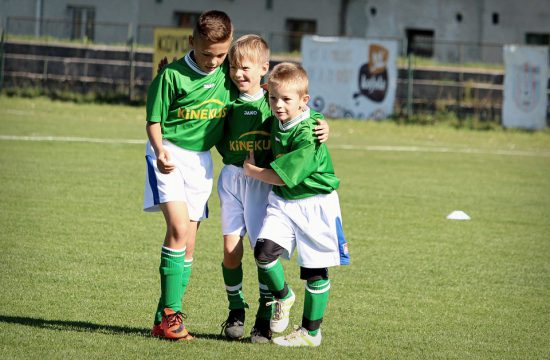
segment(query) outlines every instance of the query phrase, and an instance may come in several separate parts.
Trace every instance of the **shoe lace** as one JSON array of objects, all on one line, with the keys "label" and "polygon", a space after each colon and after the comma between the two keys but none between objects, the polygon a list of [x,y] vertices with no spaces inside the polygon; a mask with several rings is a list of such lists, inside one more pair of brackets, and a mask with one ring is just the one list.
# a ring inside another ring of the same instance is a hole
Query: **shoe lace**
[{"label": "shoe lace", "polygon": [[177,324],[180,324],[183,320],[183,319],[187,317],[186,315],[179,311],[178,312],[166,316],[166,319],[169,327],[171,327]]},{"label": "shoe lace", "polygon": [[274,299],[276,300],[271,301],[266,303],[266,306],[272,306],[274,303],[275,307],[275,308],[273,316],[274,319],[277,320],[281,319],[283,310],[283,302],[280,300]]},{"label": "shoe lace", "polygon": [[300,338],[307,333],[307,332],[308,331],[303,328],[298,326],[294,326],[294,330],[289,334],[284,337],[288,340],[299,338]]}]

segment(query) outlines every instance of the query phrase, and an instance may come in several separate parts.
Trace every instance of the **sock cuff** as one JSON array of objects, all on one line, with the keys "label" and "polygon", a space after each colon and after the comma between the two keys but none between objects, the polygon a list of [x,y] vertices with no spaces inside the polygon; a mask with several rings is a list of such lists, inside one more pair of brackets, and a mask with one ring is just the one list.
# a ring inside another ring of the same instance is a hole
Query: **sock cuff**
[{"label": "sock cuff", "polygon": [[270,262],[265,262],[256,260],[256,262],[257,266],[261,269],[266,270],[270,269],[277,265],[278,261],[279,262],[278,258],[277,260]]},{"label": "sock cuff", "polygon": [[162,246],[161,249],[161,254],[166,256],[173,257],[184,257],[186,253],[186,248],[180,249],[174,249],[164,246]]},{"label": "sock cuff", "polygon": [[329,291],[330,287],[330,280],[328,279],[319,279],[321,280],[310,281],[306,281],[305,286],[306,291],[307,291],[313,294],[320,294]]}]

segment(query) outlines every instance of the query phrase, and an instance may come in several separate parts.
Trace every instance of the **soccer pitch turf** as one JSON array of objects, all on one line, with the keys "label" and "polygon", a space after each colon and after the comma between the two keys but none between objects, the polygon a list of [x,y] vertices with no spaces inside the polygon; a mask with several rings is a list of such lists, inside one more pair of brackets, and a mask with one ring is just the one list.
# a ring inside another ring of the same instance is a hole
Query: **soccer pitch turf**
[{"label": "soccer pitch turf", "polygon": [[[330,269],[331,293],[323,325],[323,344],[317,349],[292,349],[222,340],[219,327],[227,315],[227,302],[220,270],[223,252],[219,215],[219,203],[215,188],[210,201],[210,218],[200,226],[191,282],[185,300],[186,324],[197,340],[178,344],[148,337],[159,292],[158,276],[159,254],[165,226],[161,215],[141,212],[144,177],[145,108],[56,102],[45,99],[4,98],[0,97],[1,228],[0,359],[54,358],[86,358],[301,359],[472,359],[550,359],[550,132],[456,130],[448,126],[400,126],[390,122],[331,121],[329,147],[341,185],[339,192],[346,236],[350,244],[351,266]],[[249,334],[257,306],[258,293],[252,251],[245,246],[244,291],[249,305],[245,333]],[[304,291],[296,261],[284,262],[287,277],[298,296],[291,314],[291,324],[300,325]],[[472,217],[470,221],[446,220],[452,210],[462,210]],[[221,167],[220,156],[214,151],[216,177]]]}]

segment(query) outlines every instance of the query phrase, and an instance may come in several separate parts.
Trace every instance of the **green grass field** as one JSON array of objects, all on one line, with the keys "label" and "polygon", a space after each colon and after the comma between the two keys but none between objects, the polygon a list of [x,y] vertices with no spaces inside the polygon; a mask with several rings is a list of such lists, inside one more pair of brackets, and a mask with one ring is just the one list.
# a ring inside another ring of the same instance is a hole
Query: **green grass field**
[{"label": "green grass field", "polygon": [[[191,343],[172,343],[148,337],[158,293],[159,250],[165,229],[162,215],[141,212],[144,177],[144,108],[104,105],[82,105],[45,100],[0,97],[0,196],[2,200],[0,222],[0,359],[93,359],[435,359],[550,359],[550,132],[456,130],[447,126],[400,126],[390,122],[331,121],[331,137],[328,144],[342,185],[339,191],[346,235],[350,244],[352,266],[331,269],[332,289],[323,327],[323,344],[317,349],[289,349],[223,340],[218,334],[227,312],[224,286],[221,277],[222,244],[218,199],[215,190],[210,200],[211,218],[200,226],[192,280],[184,303],[188,328],[198,337]],[[247,319],[252,320],[256,310],[257,288],[252,252],[247,247],[244,260],[245,292],[251,307]],[[299,296],[290,323],[300,324],[303,292],[296,262],[285,262],[288,278]],[[452,210],[464,210],[473,220],[455,221],[445,219]],[[220,157],[215,153],[216,174],[221,167]]]}]

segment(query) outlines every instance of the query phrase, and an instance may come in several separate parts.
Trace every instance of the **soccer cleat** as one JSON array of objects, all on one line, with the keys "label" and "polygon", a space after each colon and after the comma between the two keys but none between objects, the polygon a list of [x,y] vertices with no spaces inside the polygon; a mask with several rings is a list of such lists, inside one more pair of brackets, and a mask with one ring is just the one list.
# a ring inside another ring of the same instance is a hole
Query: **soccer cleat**
[{"label": "soccer cleat", "polygon": [[180,311],[176,312],[169,308],[165,308],[163,312],[161,326],[164,334],[164,338],[171,340],[190,340],[194,338],[191,336],[183,323],[183,315]]},{"label": "soccer cleat", "polygon": [[226,336],[231,339],[240,339],[243,337],[244,333],[245,309],[234,309],[229,311],[228,319],[221,324],[223,334],[224,332]]},{"label": "soccer cleat", "polygon": [[151,331],[151,335],[152,337],[156,337],[163,338],[164,336],[164,332],[162,328],[161,324],[154,324],[154,325]]},{"label": "soccer cleat", "polygon": [[270,325],[268,320],[256,319],[254,326],[251,331],[250,338],[252,343],[269,343],[272,337],[272,333],[270,329]]},{"label": "soccer cleat", "polygon": [[291,290],[291,296],[284,300],[278,299],[267,303],[266,306],[271,306],[269,305],[275,304],[275,308],[272,316],[270,322],[270,328],[272,332],[279,333],[284,331],[287,327],[289,322],[289,318],[290,310],[295,301],[295,293]]},{"label": "soccer cleat", "polygon": [[308,331],[302,327],[297,327],[293,332],[288,335],[279,337],[273,339],[273,343],[281,346],[292,347],[316,347],[320,345],[322,338],[321,332],[320,328],[317,335],[313,336],[309,335]]}]

